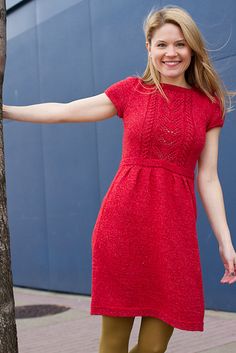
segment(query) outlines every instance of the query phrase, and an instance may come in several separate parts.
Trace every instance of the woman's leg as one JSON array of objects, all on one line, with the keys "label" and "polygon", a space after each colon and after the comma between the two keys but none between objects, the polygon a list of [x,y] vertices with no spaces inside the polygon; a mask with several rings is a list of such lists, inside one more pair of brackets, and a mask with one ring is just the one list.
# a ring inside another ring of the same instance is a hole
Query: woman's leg
[{"label": "woman's leg", "polygon": [[128,348],[129,340],[135,317],[118,317],[102,316],[102,330],[99,347],[99,353],[128,353]]},{"label": "woman's leg", "polygon": [[151,317],[142,317],[138,341],[138,344],[128,353],[163,353],[166,351],[168,343],[174,331],[174,327],[173,327],[159,319]]}]

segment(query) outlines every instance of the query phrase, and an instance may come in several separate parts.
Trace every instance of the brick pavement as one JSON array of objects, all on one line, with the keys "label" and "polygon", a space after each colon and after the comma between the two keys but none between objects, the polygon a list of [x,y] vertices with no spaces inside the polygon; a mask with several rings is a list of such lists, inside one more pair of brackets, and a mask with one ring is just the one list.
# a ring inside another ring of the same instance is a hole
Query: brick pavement
[{"label": "brick pavement", "polygon": [[[89,312],[91,298],[88,296],[65,294],[19,288],[14,288],[15,300],[17,306],[21,305],[44,304],[52,304],[69,306],[71,309],[63,313],[54,315],[30,319],[18,319],[17,324],[19,347],[19,353],[97,353],[99,341],[101,320],[101,316],[97,315],[91,316]],[[186,331],[175,329],[168,347],[167,353],[236,353],[236,313],[229,313],[206,310],[205,317],[205,332],[200,332]],[[136,316],[131,334],[129,349],[136,344],[141,318]]]}]

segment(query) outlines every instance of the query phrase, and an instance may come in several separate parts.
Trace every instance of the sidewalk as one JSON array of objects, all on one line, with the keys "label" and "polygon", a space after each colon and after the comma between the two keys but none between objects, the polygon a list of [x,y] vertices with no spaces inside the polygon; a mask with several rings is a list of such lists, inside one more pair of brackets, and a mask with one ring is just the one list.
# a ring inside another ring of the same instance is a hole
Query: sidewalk
[{"label": "sidewalk", "polygon": [[[16,306],[40,304],[49,304],[69,306],[71,309],[62,313],[53,315],[29,319],[17,319],[17,324],[19,348],[19,353],[98,353],[98,348],[100,332],[101,316],[93,315],[89,315],[90,303],[90,297],[78,295],[63,294],[19,288],[14,288]],[[186,331],[175,329],[167,349],[167,353],[236,353],[236,313],[229,313],[212,311],[206,310],[205,317],[205,332],[200,332]],[[141,318],[136,316],[130,339],[130,350],[136,343]]]}]

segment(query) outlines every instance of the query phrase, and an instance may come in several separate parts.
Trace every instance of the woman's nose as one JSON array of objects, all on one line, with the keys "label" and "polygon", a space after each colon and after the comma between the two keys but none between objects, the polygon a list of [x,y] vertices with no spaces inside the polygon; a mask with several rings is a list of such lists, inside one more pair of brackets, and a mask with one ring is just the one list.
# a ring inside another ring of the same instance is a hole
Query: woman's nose
[{"label": "woman's nose", "polygon": [[171,46],[167,47],[166,51],[166,55],[169,56],[174,56],[178,53],[176,53],[176,48],[174,46]]}]

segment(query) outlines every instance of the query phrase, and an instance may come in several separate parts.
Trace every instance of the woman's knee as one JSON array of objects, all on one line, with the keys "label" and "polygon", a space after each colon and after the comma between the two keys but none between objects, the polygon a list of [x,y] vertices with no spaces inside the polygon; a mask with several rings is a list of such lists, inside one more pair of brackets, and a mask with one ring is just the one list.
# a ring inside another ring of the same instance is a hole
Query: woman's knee
[{"label": "woman's knee", "polygon": [[161,320],[157,318],[147,317],[143,317],[142,319],[139,336],[138,342],[138,346],[139,352],[146,353],[162,353],[166,352],[169,341],[174,331],[174,327]]},{"label": "woman's knee", "polygon": [[123,337],[129,336],[133,326],[134,321],[134,317],[118,317],[102,316],[102,334],[112,337],[116,336],[120,337],[125,336]]},{"label": "woman's knee", "polygon": [[116,317],[102,316],[102,331],[100,339],[100,353],[107,352],[114,352],[127,351],[126,347],[128,347],[128,343],[133,324],[135,318],[121,317]]}]

